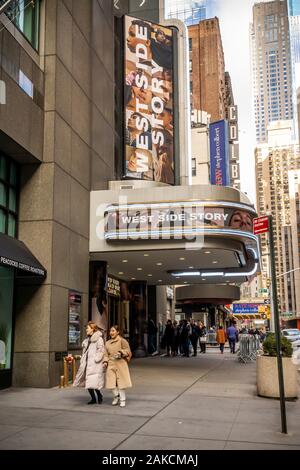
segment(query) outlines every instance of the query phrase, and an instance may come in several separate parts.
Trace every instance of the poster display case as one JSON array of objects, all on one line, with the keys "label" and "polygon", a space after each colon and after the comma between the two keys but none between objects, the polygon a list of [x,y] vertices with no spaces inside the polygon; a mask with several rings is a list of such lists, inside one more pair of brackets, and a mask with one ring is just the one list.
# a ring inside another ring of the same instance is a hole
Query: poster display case
[{"label": "poster display case", "polygon": [[69,291],[69,317],[68,340],[68,349],[77,349],[81,347],[81,316],[82,300],[82,296],[80,293],[73,291]]}]

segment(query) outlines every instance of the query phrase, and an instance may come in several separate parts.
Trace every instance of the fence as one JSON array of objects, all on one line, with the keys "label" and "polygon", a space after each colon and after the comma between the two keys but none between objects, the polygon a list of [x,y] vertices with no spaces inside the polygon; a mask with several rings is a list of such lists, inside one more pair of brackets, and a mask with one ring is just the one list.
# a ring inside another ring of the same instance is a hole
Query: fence
[{"label": "fence", "polygon": [[240,334],[239,337],[239,342],[238,359],[239,361],[244,363],[251,362],[255,361],[259,351],[261,350],[260,338],[259,335]]}]

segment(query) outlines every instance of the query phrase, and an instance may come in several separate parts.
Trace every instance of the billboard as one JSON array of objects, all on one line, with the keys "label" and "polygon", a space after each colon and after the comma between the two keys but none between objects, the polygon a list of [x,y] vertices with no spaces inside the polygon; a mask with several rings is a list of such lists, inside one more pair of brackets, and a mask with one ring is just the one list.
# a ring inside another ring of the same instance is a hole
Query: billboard
[{"label": "billboard", "polygon": [[174,161],[173,105],[173,33],[172,29],[131,17],[125,16],[125,73],[124,94],[125,116],[125,157],[124,178],[148,180],[171,184],[175,184]]},{"label": "billboard", "polygon": [[135,204],[129,204],[125,206],[111,205],[106,208],[104,216],[105,223],[104,228],[104,238],[109,241],[124,239],[130,240],[147,239],[181,239],[186,240],[190,238],[192,239],[204,230],[208,232],[210,230],[221,231],[233,233],[235,230],[249,233],[253,233],[253,219],[255,215],[254,210],[240,204],[234,205],[229,203],[228,207],[218,206],[217,202],[214,206],[199,201],[198,204],[194,202],[171,203]]},{"label": "billboard", "polygon": [[210,144],[210,172],[211,184],[213,185],[230,186],[229,163],[229,147],[228,124],[226,120],[222,120],[210,124],[209,128]]}]

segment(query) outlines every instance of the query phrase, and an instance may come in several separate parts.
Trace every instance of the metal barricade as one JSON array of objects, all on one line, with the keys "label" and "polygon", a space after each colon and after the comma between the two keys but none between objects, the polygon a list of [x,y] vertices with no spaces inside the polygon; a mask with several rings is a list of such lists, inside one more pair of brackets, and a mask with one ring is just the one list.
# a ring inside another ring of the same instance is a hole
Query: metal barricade
[{"label": "metal barricade", "polygon": [[251,362],[255,361],[258,354],[261,349],[260,339],[259,335],[241,334],[239,336],[239,342],[238,359],[239,361],[244,363]]},{"label": "metal barricade", "polygon": [[216,337],[216,332],[208,332],[207,335],[207,344],[211,344],[213,345],[217,344]]}]

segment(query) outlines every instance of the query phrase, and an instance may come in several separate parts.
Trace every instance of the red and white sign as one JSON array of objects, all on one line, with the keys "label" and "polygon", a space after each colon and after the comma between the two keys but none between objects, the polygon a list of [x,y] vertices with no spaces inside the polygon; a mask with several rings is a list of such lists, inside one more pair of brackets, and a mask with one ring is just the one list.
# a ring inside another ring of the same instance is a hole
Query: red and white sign
[{"label": "red and white sign", "polygon": [[269,231],[269,220],[268,216],[264,216],[264,217],[255,218],[253,221],[253,231],[255,235],[265,233]]}]

